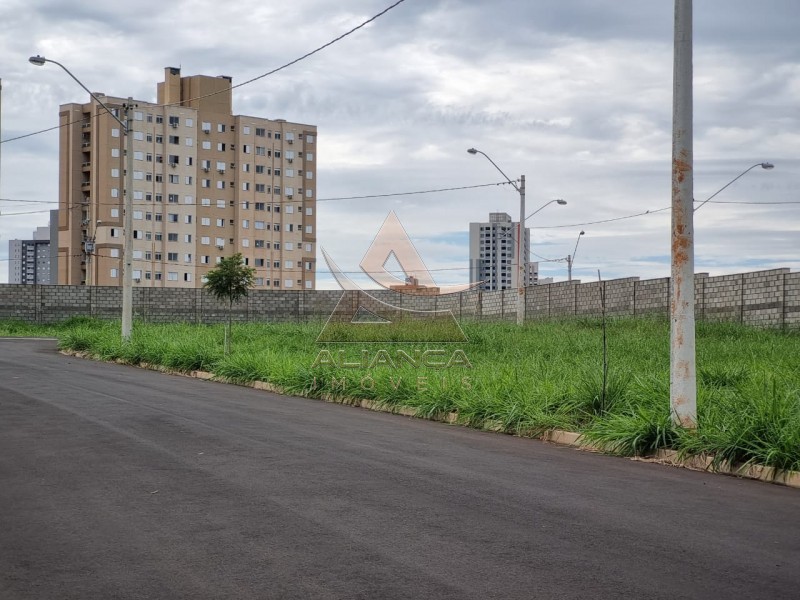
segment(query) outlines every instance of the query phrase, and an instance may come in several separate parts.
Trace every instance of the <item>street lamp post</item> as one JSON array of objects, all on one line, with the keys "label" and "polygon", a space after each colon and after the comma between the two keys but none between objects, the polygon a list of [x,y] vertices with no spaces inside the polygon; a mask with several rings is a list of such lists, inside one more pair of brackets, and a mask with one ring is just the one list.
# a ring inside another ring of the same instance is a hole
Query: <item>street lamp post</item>
[{"label": "street lamp post", "polygon": [[485,153],[475,148],[469,148],[467,152],[474,155],[479,154],[483,155],[505,178],[517,191],[520,197],[520,214],[517,237],[517,325],[523,325],[525,318],[525,285],[527,258],[524,251],[524,225],[526,220],[550,204],[556,202],[561,205],[566,204],[566,201],[561,199],[550,201],[526,217],[525,214],[525,174],[521,175],[519,185],[507,176],[493,160]]},{"label": "street lamp post", "polygon": [[123,105],[125,116],[125,123],[96,95],[92,92],[71,72],[62,64],[54,60],[37,55],[29,58],[29,62],[37,66],[42,66],[48,62],[59,66],[119,123],[126,138],[126,174],[123,195],[124,199],[123,242],[122,301],[122,318],[121,335],[124,343],[130,339],[132,331],[132,209],[133,185],[133,139],[132,130],[133,118],[132,111],[134,107],[133,99],[129,97],[127,103]]},{"label": "street lamp post", "polygon": [[579,242],[581,238],[585,233],[585,231],[581,230],[578,236],[574,250],[572,254],[567,256],[568,274],[568,281],[572,282],[572,269]]},{"label": "street lamp post", "polygon": [[705,204],[711,200],[736,181],[753,169],[760,166],[762,169],[769,170],[774,169],[774,164],[767,162],[761,162],[753,165],[746,169],[709,197],[694,208],[694,213]]}]

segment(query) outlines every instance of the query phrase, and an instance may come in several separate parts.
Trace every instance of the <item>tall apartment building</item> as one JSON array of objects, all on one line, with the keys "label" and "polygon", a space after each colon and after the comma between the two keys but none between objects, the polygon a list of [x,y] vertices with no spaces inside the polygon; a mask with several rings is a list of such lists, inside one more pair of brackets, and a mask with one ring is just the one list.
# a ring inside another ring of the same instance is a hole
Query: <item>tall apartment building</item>
[{"label": "tall apartment building", "polygon": [[[516,241],[518,237],[519,223],[512,221],[511,216],[506,213],[490,213],[488,222],[470,222],[470,283],[485,282],[479,289],[492,290],[516,289],[518,276],[517,261],[517,248]],[[538,278],[538,263],[526,262],[524,286],[534,285]],[[530,255],[530,229],[525,227],[523,241],[523,256],[527,259]]]},{"label": "tall apartment building", "polygon": [[[55,226],[39,227],[33,232],[32,239],[24,240],[15,239],[9,241],[9,266],[8,278],[10,284],[43,284],[47,285],[57,283],[56,263],[53,251],[57,243],[57,232]],[[50,211],[52,224],[57,223],[57,211]]]},{"label": "tall apartment building", "polygon": [[[232,114],[231,77],[181,76],[180,69],[167,67],[164,81],[157,84],[157,103],[134,100],[133,121],[133,255],[132,278],[138,287],[201,287],[204,276],[220,259],[240,251],[248,265],[255,268],[257,288],[314,289],[316,269],[316,126]],[[125,131],[92,97],[87,104],[68,103],[60,107],[59,284],[121,285],[123,261],[123,193],[125,182]],[[125,99],[96,94],[122,119]]]}]

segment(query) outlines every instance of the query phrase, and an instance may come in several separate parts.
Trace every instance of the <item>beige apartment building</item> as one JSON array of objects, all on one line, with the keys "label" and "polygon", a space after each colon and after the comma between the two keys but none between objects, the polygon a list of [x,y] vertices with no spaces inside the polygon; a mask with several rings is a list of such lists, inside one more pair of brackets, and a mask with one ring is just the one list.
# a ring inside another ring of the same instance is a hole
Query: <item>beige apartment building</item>
[{"label": "beige apartment building", "polygon": [[[314,289],[316,269],[316,196],[317,134],[315,126],[232,114],[231,77],[181,76],[179,68],[165,68],[165,80],[157,85],[157,104],[135,100],[133,127],[133,287],[201,287],[205,273],[224,257],[241,252],[247,264],[255,269],[257,289]],[[123,193],[125,182],[125,135],[118,123],[92,98],[87,104],[65,104],[60,107],[60,141],[58,279],[60,284],[113,286],[121,284],[123,265]],[[97,95],[122,118],[125,99]]]}]

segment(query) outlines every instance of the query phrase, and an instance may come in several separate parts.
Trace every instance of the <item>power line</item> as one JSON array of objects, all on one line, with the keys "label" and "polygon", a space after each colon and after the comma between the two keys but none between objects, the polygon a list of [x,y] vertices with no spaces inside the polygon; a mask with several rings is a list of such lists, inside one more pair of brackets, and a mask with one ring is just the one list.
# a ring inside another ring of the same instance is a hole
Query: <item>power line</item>
[{"label": "power line", "polygon": [[[200,96],[171,103],[148,105],[152,107],[166,107],[175,106],[203,99],[236,89],[252,83],[290,67],[316,54],[347,37],[362,28],[376,20],[405,1],[406,0],[397,0],[393,4],[341,35],[305,54],[279,67],[243,82],[215,92]],[[4,140],[0,140],[0,144],[19,140],[51,131],[77,123],[85,121],[83,117],[77,120]],[[97,115],[93,114],[88,118],[93,119],[107,112],[103,109]]]},{"label": "power line", "polygon": [[530,229],[551,229],[575,227],[607,223],[638,217],[646,215],[659,213],[671,209],[671,206],[659,209],[646,211],[625,216],[618,217],[589,222],[548,226],[538,226],[530,227]]},{"label": "power line", "polygon": [[338,201],[362,199],[380,198],[387,197],[424,194],[441,192],[462,190],[496,186],[505,185],[509,185],[508,180],[503,182],[456,187],[445,188],[417,191],[381,194],[357,196],[324,198],[317,199],[317,202]]}]

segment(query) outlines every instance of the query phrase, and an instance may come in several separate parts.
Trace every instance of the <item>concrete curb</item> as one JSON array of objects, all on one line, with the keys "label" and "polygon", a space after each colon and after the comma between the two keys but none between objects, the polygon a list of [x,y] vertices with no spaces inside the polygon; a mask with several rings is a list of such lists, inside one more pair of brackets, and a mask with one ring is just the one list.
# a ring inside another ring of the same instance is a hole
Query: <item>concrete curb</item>
[{"label": "concrete curb", "polygon": [[[762,481],[800,489],[800,471],[781,471],[772,467],[754,464],[740,465],[715,464],[712,456],[698,455],[681,458],[678,451],[661,449],[654,456],[633,457],[632,460],[650,462],[688,469]],[[383,412],[414,418],[419,418],[456,425],[469,426],[466,422],[460,421],[457,412],[431,414],[427,416],[418,414],[417,409],[406,406],[390,406],[382,402],[366,399],[344,398],[322,393],[319,397],[301,396],[310,399],[318,399],[327,402],[354,406],[374,411]],[[143,363],[134,366],[120,361],[114,361],[120,364],[207,381],[211,381],[242,386],[284,395],[282,389],[268,382],[260,381],[245,383],[237,383],[204,371],[179,372],[168,369],[162,366]],[[555,429],[530,438],[588,451],[605,453],[604,447],[584,441],[582,434]],[[63,354],[83,358],[94,359],[89,353],[61,350]],[[482,429],[486,431],[502,432],[502,426],[498,423],[487,423]]]}]

